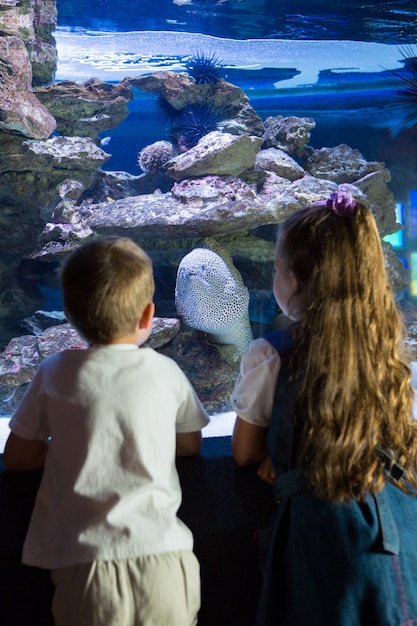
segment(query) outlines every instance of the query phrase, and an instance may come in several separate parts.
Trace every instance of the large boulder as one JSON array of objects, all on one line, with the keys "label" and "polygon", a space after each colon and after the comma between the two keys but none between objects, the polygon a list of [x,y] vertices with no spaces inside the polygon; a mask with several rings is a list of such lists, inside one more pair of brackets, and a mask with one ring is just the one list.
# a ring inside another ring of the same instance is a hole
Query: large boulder
[{"label": "large boulder", "polygon": [[39,87],[34,90],[36,95],[55,118],[58,132],[63,135],[70,136],[90,137],[97,140],[98,133],[116,127],[125,120],[128,115],[127,105],[133,98],[132,89],[129,82],[125,80],[113,85],[96,79],[91,79],[83,84],[72,81],[64,81],[47,86]]},{"label": "large boulder", "polygon": [[[10,414],[16,407],[28,384],[32,379],[40,363],[47,357],[69,349],[85,349],[88,345],[69,324],[65,323],[49,327],[37,335],[25,335],[13,338],[0,355],[0,415]],[[180,320],[174,319],[154,318],[152,332],[146,343],[147,346],[157,349],[170,342],[180,330]]]},{"label": "large boulder", "polygon": [[53,35],[57,22],[57,15],[56,0],[25,0],[24,2],[16,0],[6,0],[0,3],[0,35],[13,36],[21,39],[27,50],[32,69],[32,86],[50,83],[55,75],[57,64],[57,53],[55,41]]},{"label": "large boulder", "polygon": [[17,133],[26,137],[36,139],[44,139],[49,137],[56,127],[56,123],[53,117],[46,108],[42,105],[34,94],[32,88],[32,70],[27,51],[21,39],[13,36],[2,36],[0,40],[0,130]]},{"label": "large boulder", "polygon": [[268,148],[260,151],[256,156],[255,169],[275,173],[279,176],[290,181],[294,181],[303,177],[305,173],[304,169],[290,156],[285,152],[277,148]]},{"label": "large boulder", "polygon": [[262,137],[264,127],[262,119],[250,105],[248,96],[239,87],[221,79],[217,82],[206,84],[197,84],[190,75],[161,71],[149,75],[129,79],[131,84],[141,90],[155,94],[175,110],[180,111],[191,105],[210,103],[211,107],[221,113],[222,119],[218,126],[219,130],[233,134],[244,134]]},{"label": "large boulder", "polygon": [[267,117],[264,123],[264,128],[263,139],[265,148],[276,148],[285,151],[290,155],[302,158],[309,154],[307,147],[310,140],[311,131],[316,125],[315,121],[311,118],[301,118],[294,116],[284,117],[279,115]]},{"label": "large boulder", "polygon": [[[98,167],[109,158],[90,138],[78,138],[54,137],[42,141],[31,139],[24,140],[16,134],[1,132],[0,137],[2,149],[0,155],[0,197],[1,217],[0,240],[0,327],[5,333],[7,328],[16,328],[18,321],[44,305],[44,298],[25,273],[23,280],[19,273],[19,268],[25,257],[29,257],[40,245],[40,238],[46,223],[50,223],[56,213],[57,221],[62,221],[63,203],[75,203],[90,184]],[[0,333],[0,341],[4,340]]]},{"label": "large boulder", "polygon": [[[58,190],[58,185],[67,179],[74,179],[88,187],[95,172],[110,156],[99,147],[90,138],[68,137],[54,137],[44,140],[26,140],[22,142],[15,135],[3,135],[2,140],[2,152],[0,156],[0,201],[6,200],[24,209],[40,213],[45,222],[49,222],[56,206],[62,199]],[[24,222],[25,214],[20,214],[20,219]]]},{"label": "large boulder", "polygon": [[335,147],[323,147],[312,152],[307,159],[305,166],[306,170],[316,177],[334,181],[339,184],[344,182],[353,183],[363,177],[373,172],[386,170],[384,163],[371,161],[369,163],[358,149],[353,149],[345,144],[341,144]]},{"label": "large boulder", "polygon": [[212,131],[200,139],[196,146],[168,161],[165,166],[168,175],[177,180],[206,176],[212,174],[237,176],[254,165],[257,154],[263,141],[258,137],[250,137],[246,135],[234,135],[217,131]]}]

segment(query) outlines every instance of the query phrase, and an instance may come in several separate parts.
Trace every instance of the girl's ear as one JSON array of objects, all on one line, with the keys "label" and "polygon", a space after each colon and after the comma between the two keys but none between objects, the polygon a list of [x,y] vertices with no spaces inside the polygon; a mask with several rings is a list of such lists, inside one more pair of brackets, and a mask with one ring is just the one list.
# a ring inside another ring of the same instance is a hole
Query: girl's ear
[{"label": "girl's ear", "polygon": [[155,304],[152,302],[146,306],[141,319],[139,322],[139,328],[142,329],[148,328],[153,325],[152,324],[153,319],[155,311]]},{"label": "girl's ear", "polygon": [[294,295],[299,289],[299,285],[298,280],[294,271],[290,270],[288,272],[290,278],[290,282],[292,287],[292,295]]},{"label": "girl's ear", "polygon": [[292,295],[289,302],[291,313],[292,319],[297,320],[301,319],[307,307],[307,296],[304,290],[301,288],[296,275],[293,271],[290,271],[290,278],[292,289]]}]

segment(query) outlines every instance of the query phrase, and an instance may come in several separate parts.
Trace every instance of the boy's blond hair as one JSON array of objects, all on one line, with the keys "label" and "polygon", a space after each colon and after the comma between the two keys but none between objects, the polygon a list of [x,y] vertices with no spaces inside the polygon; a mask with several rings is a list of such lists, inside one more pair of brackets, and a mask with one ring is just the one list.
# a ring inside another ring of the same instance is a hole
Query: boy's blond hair
[{"label": "boy's blond hair", "polygon": [[76,249],[63,263],[60,273],[65,312],[68,319],[86,340],[92,343],[107,343],[133,332],[147,305],[152,302],[154,293],[154,280],[151,260],[146,253],[129,238],[110,236],[90,241]]}]

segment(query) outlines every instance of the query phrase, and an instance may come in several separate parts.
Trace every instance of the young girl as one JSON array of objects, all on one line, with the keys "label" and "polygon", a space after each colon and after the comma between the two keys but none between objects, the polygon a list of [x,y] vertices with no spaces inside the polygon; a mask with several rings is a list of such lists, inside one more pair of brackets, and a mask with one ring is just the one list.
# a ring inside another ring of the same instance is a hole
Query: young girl
[{"label": "young girl", "polygon": [[286,331],[277,331],[255,341],[243,359],[234,397],[237,418],[233,435],[233,456],[240,466],[261,461],[259,475],[273,484],[277,506],[271,525],[271,538],[256,626],[393,626],[417,624],[417,430],[411,419],[413,396],[410,371],[402,354],[403,329],[386,275],[381,244],[375,221],[368,208],[347,193],[337,192],[327,201],[298,210],[279,227],[275,259],[274,295],[282,311],[295,321]]}]

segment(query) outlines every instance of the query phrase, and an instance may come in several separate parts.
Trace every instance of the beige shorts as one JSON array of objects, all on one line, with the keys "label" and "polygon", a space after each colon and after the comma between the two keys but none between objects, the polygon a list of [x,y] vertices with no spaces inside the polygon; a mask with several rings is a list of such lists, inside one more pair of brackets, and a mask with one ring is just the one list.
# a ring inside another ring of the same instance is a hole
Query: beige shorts
[{"label": "beige shorts", "polygon": [[52,579],[56,588],[52,605],[52,610],[56,626],[192,626],[197,624],[197,616],[200,606],[200,571],[199,564],[194,554],[189,551],[178,551],[123,560],[93,562],[52,570]]}]

